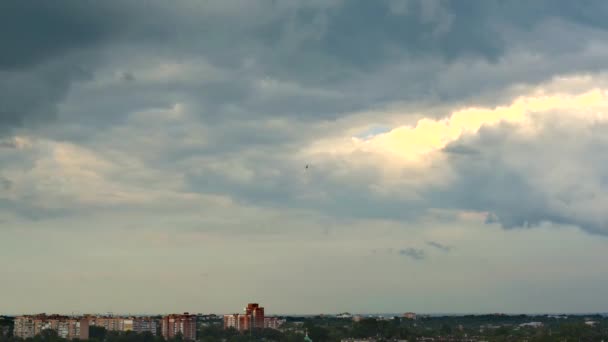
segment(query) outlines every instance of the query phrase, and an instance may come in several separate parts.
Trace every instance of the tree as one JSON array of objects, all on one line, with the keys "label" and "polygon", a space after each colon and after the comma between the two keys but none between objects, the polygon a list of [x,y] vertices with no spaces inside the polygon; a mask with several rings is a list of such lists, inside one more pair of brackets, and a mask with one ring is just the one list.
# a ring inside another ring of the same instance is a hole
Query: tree
[{"label": "tree", "polygon": [[377,336],[379,332],[378,325],[378,320],[371,318],[369,319],[364,319],[358,322],[353,325],[353,336],[355,337],[364,338]]},{"label": "tree", "polygon": [[502,326],[498,328],[493,333],[497,336],[504,336],[509,335],[510,331],[510,329],[509,328],[505,326]]},{"label": "tree", "polygon": [[452,333],[452,329],[450,325],[443,323],[440,329],[440,334],[445,335],[450,335]]},{"label": "tree", "polygon": [[91,339],[95,339],[101,341],[102,341],[106,338],[107,332],[105,328],[104,327],[94,326],[90,326],[89,329],[89,338]]}]

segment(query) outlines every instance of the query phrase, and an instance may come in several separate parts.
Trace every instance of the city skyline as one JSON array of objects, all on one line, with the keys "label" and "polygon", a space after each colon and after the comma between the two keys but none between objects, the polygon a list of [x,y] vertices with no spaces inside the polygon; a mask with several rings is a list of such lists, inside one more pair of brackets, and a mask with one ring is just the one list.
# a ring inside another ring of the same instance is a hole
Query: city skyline
[{"label": "city skyline", "polygon": [[608,227],[608,29],[607,1],[519,0],[284,0],[82,1],[60,0],[42,2],[0,1],[0,287],[0,313],[141,312],[207,312],[228,313],[255,299],[275,314],[307,314],[347,312],[488,313],[607,313],[608,307]]}]

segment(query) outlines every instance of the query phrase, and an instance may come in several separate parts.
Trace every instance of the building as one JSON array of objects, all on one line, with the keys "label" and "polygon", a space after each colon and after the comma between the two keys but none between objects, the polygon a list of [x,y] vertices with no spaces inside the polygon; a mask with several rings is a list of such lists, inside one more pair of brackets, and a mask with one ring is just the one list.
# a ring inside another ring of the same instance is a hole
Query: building
[{"label": "building", "polygon": [[252,328],[251,319],[250,315],[244,314],[241,314],[237,315],[237,330],[242,331],[247,331],[251,329]]},{"label": "building", "polygon": [[278,330],[280,326],[284,323],[285,323],[285,320],[280,319],[277,317],[265,317],[264,320],[264,328],[272,329],[276,329]]},{"label": "building", "polygon": [[88,318],[90,326],[96,326],[105,328],[108,331],[119,331],[123,332],[132,331],[138,333],[143,333],[148,332],[155,336],[157,335],[158,325],[157,321],[151,317],[103,317],[89,316]]},{"label": "building", "polygon": [[247,331],[252,327],[251,322],[251,316],[246,314],[232,314],[224,316],[224,329],[228,329],[233,328],[241,332]]},{"label": "building", "polygon": [[36,335],[35,324],[35,318],[31,316],[19,316],[14,318],[14,324],[13,335],[20,338],[24,339],[28,338],[32,338]]},{"label": "building", "polygon": [[411,312],[406,312],[408,313],[404,313],[403,316],[404,318],[409,319],[415,320],[417,317],[417,315],[415,313]]},{"label": "building", "polygon": [[250,323],[252,328],[260,328],[258,329],[264,328],[264,308],[259,306],[259,304],[255,303],[249,303],[245,309],[245,314],[249,316],[250,318]]},{"label": "building", "polygon": [[173,338],[179,334],[181,334],[184,340],[188,340],[192,341],[196,340],[196,332],[197,328],[196,321],[196,315],[192,315],[187,312],[183,314],[173,314],[162,317],[161,324],[162,335],[165,339],[169,339]]},{"label": "building", "polygon": [[14,325],[13,335],[24,339],[33,337],[40,334],[45,330],[54,330],[58,336],[69,340],[76,338],[83,340],[87,340],[89,336],[89,319],[84,317],[79,318],[57,315],[51,315],[41,314],[39,315],[19,316],[15,318]]},{"label": "building", "polygon": [[540,328],[544,326],[542,322],[530,322],[526,323],[523,323],[518,326],[523,328],[527,327],[532,328]]},{"label": "building", "polygon": [[228,329],[233,328],[238,330],[238,314],[231,314],[229,315],[224,315],[223,320],[223,325],[224,329]]},{"label": "building", "polygon": [[224,316],[224,329],[234,328],[241,332],[250,330],[251,329],[259,329],[271,327],[275,329],[283,322],[275,318],[266,319],[263,307],[260,307],[258,303],[249,303],[245,308],[243,314],[232,314]]},{"label": "building", "polygon": [[156,320],[150,317],[138,317],[133,319],[133,331],[137,333],[144,333],[148,332],[155,336],[157,335],[158,325]]},{"label": "building", "polygon": [[124,328],[123,318],[119,317],[101,316],[99,317],[93,316],[89,318],[89,324],[92,326],[102,327],[108,331],[122,331],[123,326]]}]

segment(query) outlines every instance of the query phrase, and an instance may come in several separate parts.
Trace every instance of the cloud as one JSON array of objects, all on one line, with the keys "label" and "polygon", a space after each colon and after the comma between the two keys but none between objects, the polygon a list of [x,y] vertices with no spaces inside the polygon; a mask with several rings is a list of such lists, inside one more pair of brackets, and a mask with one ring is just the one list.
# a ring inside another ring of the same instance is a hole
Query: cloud
[{"label": "cloud", "polygon": [[128,82],[135,81],[135,77],[133,73],[129,72],[122,72],[120,76],[121,80]]},{"label": "cloud", "polygon": [[[452,196],[443,196],[443,199],[436,198],[436,203],[454,202],[447,205],[490,213],[489,222],[498,221],[505,227],[525,227],[537,225],[545,221],[578,226],[592,233],[607,234],[606,217],[600,208],[608,200],[601,194],[607,186],[603,175],[606,163],[596,152],[604,147],[605,141],[599,135],[607,127],[605,123],[575,129],[576,123],[569,120],[556,125],[550,118],[542,123],[543,127],[540,133],[534,136],[521,135],[517,127],[505,126],[484,130],[476,137],[470,139],[468,145],[480,150],[486,158],[474,160],[466,157],[451,160],[452,165],[460,176],[458,181],[453,184],[449,190]],[[483,191],[470,191],[471,188],[479,188]]]},{"label": "cloud", "polygon": [[381,248],[371,249],[371,253],[375,255],[381,254],[390,255],[396,255],[409,258],[416,261],[420,261],[426,259],[426,252],[422,249],[408,247],[408,248],[395,249],[395,248],[390,247],[388,248]]},{"label": "cloud", "polygon": [[425,251],[421,249],[409,248],[404,248],[406,249],[401,249],[398,251],[399,255],[410,258],[417,261],[424,260],[426,257]]},{"label": "cloud", "polygon": [[[1,20],[7,36],[2,39],[6,52],[0,62],[2,103],[0,124],[4,129],[37,125],[56,119],[56,107],[73,89],[74,82],[97,80],[103,73],[138,65],[172,65],[177,71],[167,74],[164,82],[139,82],[136,90],[132,82],[125,82],[129,92],[109,84],[112,94],[94,93],[106,100],[91,108],[74,108],[77,118],[62,113],[62,119],[78,120],[110,121],[141,105],[166,105],[171,102],[188,100],[197,103],[206,118],[266,116],[293,117],[308,121],[340,118],[354,111],[374,109],[396,102],[433,103],[471,101],[496,101],[504,90],[515,83],[528,84],[546,80],[558,73],[594,71],[602,67],[607,52],[597,43],[605,40],[605,26],[601,19],[608,9],[601,1],[588,2],[584,11],[565,2],[547,2],[542,12],[536,4],[505,4],[493,1],[473,5],[452,1],[337,1],[273,3],[262,1],[234,1],[170,4],[159,1],[148,1],[143,11],[141,5],[110,1],[99,4],[74,4],[63,0],[37,7],[24,4],[3,4]],[[210,67],[205,70],[188,68],[189,63],[204,60]],[[187,81],[174,74],[184,69]],[[34,24],[26,24],[20,17],[32,18]],[[162,23],[151,19],[156,15],[165,18]],[[222,77],[208,73],[209,69],[219,71]],[[123,72],[123,77],[140,72]],[[402,81],[417,78],[417,82]],[[560,39],[555,42],[556,30]]]},{"label": "cloud", "polygon": [[449,252],[452,248],[452,247],[444,245],[440,243],[433,241],[427,241],[427,245],[434,247],[440,250],[445,252]]},{"label": "cloud", "polygon": [[[388,132],[379,134],[367,139],[353,138],[350,144],[342,148],[346,154],[355,151],[370,152],[376,154],[384,154],[389,161],[402,161],[409,164],[421,163],[430,153],[446,148],[450,143],[458,140],[464,135],[477,133],[482,127],[489,127],[504,123],[517,124],[533,129],[528,122],[532,113],[543,112],[548,112],[556,110],[571,111],[583,108],[590,110],[604,107],[606,103],[606,96],[601,90],[591,90],[581,94],[563,94],[528,96],[518,98],[508,105],[495,108],[466,108],[452,112],[449,116],[441,119],[429,119],[425,118],[418,121],[415,126],[407,126],[395,127]],[[453,150],[459,148],[451,147],[447,151]],[[459,146],[461,152],[463,147]]]},{"label": "cloud", "polygon": [[[221,121],[212,126],[200,121],[197,108],[181,104],[133,112],[119,125],[92,134],[78,145],[53,144],[55,151],[80,151],[85,155],[93,153],[91,171],[104,170],[99,164],[108,155],[113,159],[111,171],[102,178],[113,182],[92,187],[156,201],[183,196],[216,196],[229,198],[239,204],[281,210],[301,209],[340,219],[366,220],[385,219],[400,221],[416,219],[436,209],[457,213],[469,212],[476,217],[486,215],[507,228],[536,225],[544,221],[576,225],[591,232],[602,232],[603,213],[575,202],[585,198],[569,199],[569,209],[565,211],[555,199],[574,194],[556,174],[554,184],[543,178],[558,172],[558,160],[575,161],[569,167],[573,175],[583,174],[589,189],[603,186],[602,175],[573,165],[593,165],[598,170],[603,170],[599,158],[580,161],[585,156],[595,155],[603,142],[599,137],[607,108],[603,77],[562,79],[534,88],[498,107],[456,108],[447,112],[443,119],[423,119],[408,125],[397,125],[365,139],[348,136],[356,130],[344,123],[310,125],[290,120]],[[96,203],[83,200],[102,193],[90,190],[86,195],[73,194],[82,203]],[[151,182],[161,185],[162,190],[153,195],[145,186]],[[79,152],[75,155],[60,160],[70,160],[66,167],[81,159]],[[594,132],[590,139],[574,139],[582,132]],[[80,174],[90,166],[78,165],[74,169]],[[37,165],[56,165],[56,161],[38,161]],[[427,137],[414,144],[408,137]],[[550,153],[555,145],[562,147],[559,154]],[[408,121],[412,114],[405,111],[401,117]],[[74,192],[92,185],[73,186]],[[72,174],[69,179],[86,181]],[[72,172],[62,166],[61,173]],[[561,142],[558,137],[572,137]],[[111,202],[122,198],[113,195]]]},{"label": "cloud", "polygon": [[0,59],[0,136],[15,128],[30,127],[40,125],[56,118],[57,105],[63,100],[73,83],[90,79],[93,70],[98,65],[100,48],[110,41],[115,41],[126,29],[128,22],[126,17],[130,11],[127,5],[121,9],[108,3],[88,4],[65,1],[58,1],[37,6],[24,3],[7,3],[0,5],[0,21],[2,25],[0,36],[3,53]]},{"label": "cloud", "polygon": [[0,190],[4,190],[5,191],[10,190],[11,186],[12,188],[13,183],[8,179],[0,177]]},{"label": "cloud", "polygon": [[[148,2],[148,13],[162,13],[167,22],[155,23],[136,4],[123,8],[113,1],[91,7],[58,2],[31,13],[41,17],[47,11],[68,19],[48,30],[43,24],[26,27],[14,20],[2,21],[25,37],[36,38],[10,52],[26,56],[16,64],[7,59],[1,64],[0,96],[5,107],[2,126],[45,141],[36,148],[18,154],[6,152],[2,158],[17,162],[4,172],[15,185],[11,200],[32,201],[43,192],[56,206],[68,203],[94,207],[120,203],[143,203],[194,196],[227,198],[240,204],[285,209],[296,208],[342,218],[408,220],[434,209],[488,213],[507,227],[546,220],[590,226],[586,214],[539,210],[553,192],[538,191],[537,180],[511,165],[509,146],[513,139],[486,132],[513,130],[540,144],[530,137],[542,137],[546,128],[536,116],[543,113],[603,110],[603,85],[583,80],[560,81],[556,76],[601,71],[605,66],[605,24],[599,19],[608,8],[601,2],[590,2],[586,12],[560,1],[539,12],[536,4],[504,4],[490,1],[474,6],[454,1],[419,1],[383,2],[352,1],[267,3],[233,1],[172,4]],[[28,11],[28,5],[6,5],[2,15],[16,17]],[[524,207],[514,190],[530,193],[535,205]],[[62,32],[81,25],[84,20],[92,21],[85,31]],[[489,185],[483,196],[470,193],[482,183]],[[121,15],[92,18],[93,13],[115,13],[120,8]],[[492,199],[492,191],[504,191],[502,202]],[[57,45],[32,43],[55,37]],[[47,172],[54,177],[39,184],[36,180]],[[145,189],[147,182],[157,182],[159,189]],[[475,137],[492,140],[479,147]],[[593,231],[602,221],[595,217]],[[314,165],[306,172],[302,165]],[[501,189],[509,181],[511,189]]]},{"label": "cloud", "polygon": [[[534,226],[545,221],[578,226],[590,232],[606,234],[605,217],[598,209],[605,200],[600,192],[605,187],[602,172],[605,162],[596,156],[604,141],[598,135],[606,126],[608,102],[602,79],[586,90],[577,89],[570,93],[546,91],[552,85],[542,86],[529,95],[516,98],[510,104],[493,108],[467,108],[454,111],[443,119],[422,119],[417,124],[400,127],[367,139],[353,138],[349,141],[332,139],[317,142],[307,152],[331,165],[352,176],[361,175],[360,170],[376,169],[375,177],[365,177],[356,183],[365,183],[369,194],[374,188],[378,197],[370,196],[380,207],[391,208],[381,214],[400,219],[419,216],[415,213],[433,208],[470,211],[488,214],[507,228]],[[363,204],[353,206],[352,200],[358,196],[357,191],[353,191],[346,202],[353,208]],[[338,160],[345,160],[350,170],[341,166]],[[574,185],[581,179],[585,179],[585,184]],[[370,213],[364,210],[352,214]]]}]

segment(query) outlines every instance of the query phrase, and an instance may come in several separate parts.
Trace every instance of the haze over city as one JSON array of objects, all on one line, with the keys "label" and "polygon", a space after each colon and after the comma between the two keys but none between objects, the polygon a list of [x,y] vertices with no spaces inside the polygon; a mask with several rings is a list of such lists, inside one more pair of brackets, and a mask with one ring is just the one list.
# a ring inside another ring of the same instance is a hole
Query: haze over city
[{"label": "haze over city", "polygon": [[608,136],[608,1],[585,1],[297,0],[61,1],[1,1],[0,10],[0,314],[73,313],[167,314],[172,313],[233,313],[252,302],[263,303],[268,314],[367,313],[590,313],[608,312]]}]

